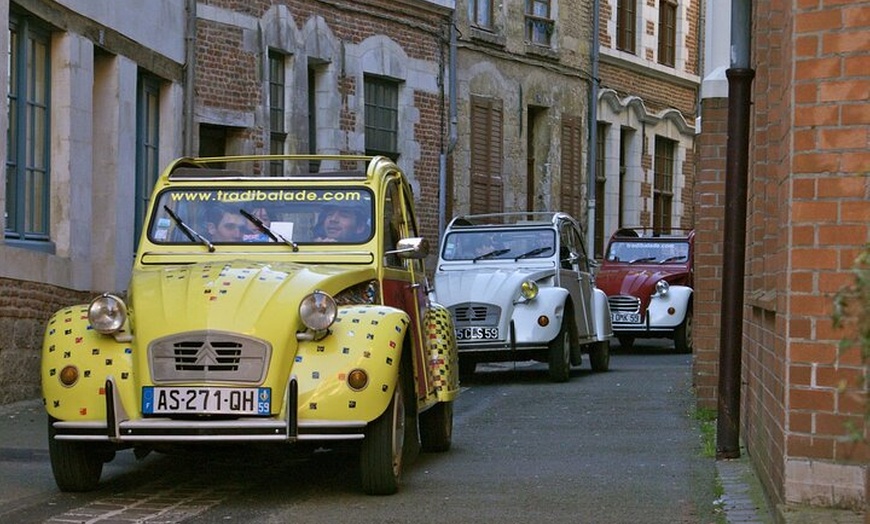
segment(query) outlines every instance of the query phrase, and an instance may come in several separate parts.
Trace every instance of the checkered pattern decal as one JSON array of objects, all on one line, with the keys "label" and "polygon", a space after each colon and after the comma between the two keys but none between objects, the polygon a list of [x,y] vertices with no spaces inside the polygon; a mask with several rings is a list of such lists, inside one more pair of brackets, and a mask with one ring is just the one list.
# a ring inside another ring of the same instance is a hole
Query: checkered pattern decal
[{"label": "checkered pattern decal", "polygon": [[424,319],[428,341],[429,359],[429,368],[439,401],[447,401],[452,400],[459,388],[458,369],[458,356],[455,339],[455,333],[451,314],[447,308],[437,304],[433,304],[428,310]]}]

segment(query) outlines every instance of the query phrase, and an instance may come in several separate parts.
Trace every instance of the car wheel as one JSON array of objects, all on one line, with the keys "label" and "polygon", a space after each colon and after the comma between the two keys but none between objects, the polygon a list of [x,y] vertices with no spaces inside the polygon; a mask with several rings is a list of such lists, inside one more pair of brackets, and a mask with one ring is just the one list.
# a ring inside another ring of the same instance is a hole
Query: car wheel
[{"label": "car wheel", "polygon": [[593,348],[590,353],[590,361],[591,367],[594,372],[605,372],[609,370],[610,352],[610,344],[608,340],[600,341],[593,344]]},{"label": "car wheel", "polygon": [[104,461],[111,460],[112,454],[103,452],[92,444],[82,442],[55,440],[56,432],[52,424],[58,420],[49,416],[48,424],[49,452],[52,471],[57,485],[60,490],[66,492],[82,492],[91,491],[97,488],[102,471]]},{"label": "car wheel", "polygon": [[635,341],[634,337],[626,336],[620,336],[616,338],[618,338],[620,346],[623,350],[630,350],[633,346]]},{"label": "car wheel", "polygon": [[692,335],[693,322],[691,304],[690,307],[687,311],[686,316],[681,324],[675,329],[674,334],[675,349],[679,353],[692,353],[693,349],[693,333]]},{"label": "car wheel", "polygon": [[367,425],[360,455],[361,479],[363,491],[371,495],[388,495],[397,493],[402,472],[406,419],[403,377],[399,375],[391,402],[386,410],[376,419]]},{"label": "car wheel", "polygon": [[571,343],[570,330],[568,326],[570,316],[566,315],[563,321],[558,336],[550,343],[549,352],[549,373],[550,379],[554,382],[564,382],[568,380],[570,376],[570,347]]},{"label": "car wheel", "polygon": [[441,452],[449,450],[452,440],[453,418],[453,402],[440,402],[428,410],[420,414],[420,434],[422,450],[426,452]]}]

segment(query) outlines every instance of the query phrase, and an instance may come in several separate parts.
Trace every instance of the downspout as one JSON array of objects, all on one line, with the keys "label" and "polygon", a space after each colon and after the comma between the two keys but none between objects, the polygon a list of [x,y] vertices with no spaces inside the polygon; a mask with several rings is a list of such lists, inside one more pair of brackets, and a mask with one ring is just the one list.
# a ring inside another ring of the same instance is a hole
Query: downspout
[{"label": "downspout", "polygon": [[739,440],[741,382],[742,332],[744,291],[749,142],[752,84],[755,72],[750,66],[751,36],[751,0],[731,0],[731,64],[726,73],[729,87],[728,100],[728,136],[726,154],[725,212],[724,229],[723,265],[718,394],[717,435],[717,460],[740,457]]},{"label": "downspout", "polygon": [[450,21],[448,67],[448,74],[449,126],[449,138],[446,151],[441,154],[439,161],[439,208],[438,212],[439,222],[439,238],[441,238],[446,228],[447,199],[452,196],[447,194],[447,159],[452,154],[457,142],[457,113],[456,48],[456,16],[454,7]]},{"label": "downspout", "polygon": [[195,156],[194,149],[194,89],[196,61],[196,11],[197,0],[186,0],[186,15],[185,46],[186,59],[184,75],[183,104],[183,155],[188,156]]},{"label": "downspout", "polygon": [[590,261],[595,256],[595,228],[596,188],[597,144],[597,105],[599,81],[598,75],[600,44],[599,38],[600,24],[599,14],[600,0],[593,0],[593,15],[591,51],[591,78],[589,100],[589,116],[587,181],[587,248]]}]

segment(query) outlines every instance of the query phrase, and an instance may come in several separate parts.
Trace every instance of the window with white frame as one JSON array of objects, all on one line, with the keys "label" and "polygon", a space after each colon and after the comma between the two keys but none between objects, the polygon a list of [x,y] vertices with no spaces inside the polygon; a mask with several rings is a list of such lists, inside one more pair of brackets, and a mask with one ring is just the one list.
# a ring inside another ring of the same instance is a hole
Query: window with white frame
[{"label": "window with white frame", "polygon": [[665,137],[655,136],[654,176],[653,199],[653,228],[660,233],[669,233],[672,221],[672,212],[674,196],[674,184],[675,162],[676,142]]},{"label": "window with white frame", "polygon": [[33,241],[32,247],[39,249],[49,249],[50,167],[50,29],[33,17],[12,12],[9,17],[8,82],[7,94],[8,112],[6,179],[5,236],[7,240]]},{"label": "window with white frame", "polygon": [[666,0],[660,0],[659,5],[659,22],[658,45],[658,62],[664,65],[671,66],[675,66],[676,34],[676,23],[677,3]]}]

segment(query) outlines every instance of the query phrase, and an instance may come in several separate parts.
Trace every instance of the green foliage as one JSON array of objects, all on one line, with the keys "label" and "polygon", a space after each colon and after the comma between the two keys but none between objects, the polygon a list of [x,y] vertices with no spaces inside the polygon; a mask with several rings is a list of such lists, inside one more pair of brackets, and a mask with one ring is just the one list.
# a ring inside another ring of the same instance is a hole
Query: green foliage
[{"label": "green foliage", "polygon": [[[868,380],[867,373],[870,360],[870,244],[867,244],[855,260],[853,271],[855,282],[838,293],[835,298],[833,321],[834,327],[851,329],[854,321],[854,333],[840,341],[840,351],[849,350],[857,346],[860,352],[865,371],[862,382],[865,408],[864,419],[865,429],[870,423],[870,403],[868,403]],[[851,425],[848,429],[853,439],[858,441],[866,439],[866,430],[862,430]],[[845,389],[845,385],[840,386]]]}]

